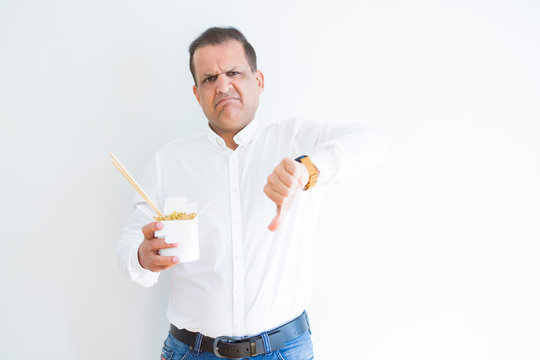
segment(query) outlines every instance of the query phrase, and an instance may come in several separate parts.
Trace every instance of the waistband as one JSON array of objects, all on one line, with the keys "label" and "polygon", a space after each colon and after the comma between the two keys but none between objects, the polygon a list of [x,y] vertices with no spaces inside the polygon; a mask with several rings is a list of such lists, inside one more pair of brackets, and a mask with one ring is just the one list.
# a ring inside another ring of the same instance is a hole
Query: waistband
[{"label": "waistband", "polygon": [[250,357],[266,354],[284,347],[286,343],[294,339],[303,334],[310,329],[307,314],[305,310],[301,315],[285,324],[252,337],[240,337],[222,336],[215,338],[209,337],[202,334],[184,329],[179,329],[171,323],[170,330],[170,334],[178,340],[188,345],[197,352],[202,351],[213,353],[220,358],[234,359]]}]

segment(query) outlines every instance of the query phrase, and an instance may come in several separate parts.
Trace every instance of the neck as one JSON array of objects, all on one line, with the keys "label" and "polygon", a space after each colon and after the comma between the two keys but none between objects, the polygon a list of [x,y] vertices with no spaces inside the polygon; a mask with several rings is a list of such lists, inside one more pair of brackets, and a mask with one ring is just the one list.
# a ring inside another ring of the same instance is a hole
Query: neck
[{"label": "neck", "polygon": [[210,128],[225,141],[226,146],[231,149],[234,150],[238,147],[234,140],[234,136],[240,131],[230,132],[226,131],[222,131],[209,124]]},{"label": "neck", "polygon": [[220,134],[220,135],[223,139],[225,142],[227,147],[233,150],[235,150],[238,146],[238,144],[236,144],[233,138],[235,134],[231,134],[223,135],[225,134]]}]

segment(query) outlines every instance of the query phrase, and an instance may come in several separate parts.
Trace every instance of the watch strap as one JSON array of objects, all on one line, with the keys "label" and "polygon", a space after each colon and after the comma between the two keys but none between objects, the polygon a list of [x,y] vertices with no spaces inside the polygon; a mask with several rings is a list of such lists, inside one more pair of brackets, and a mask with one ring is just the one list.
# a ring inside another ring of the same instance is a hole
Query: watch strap
[{"label": "watch strap", "polygon": [[319,174],[320,173],[316,166],[312,163],[311,159],[306,155],[298,156],[295,160],[305,165],[308,171],[309,175],[309,179],[307,183],[304,188],[304,190],[307,190],[315,186],[317,182]]}]

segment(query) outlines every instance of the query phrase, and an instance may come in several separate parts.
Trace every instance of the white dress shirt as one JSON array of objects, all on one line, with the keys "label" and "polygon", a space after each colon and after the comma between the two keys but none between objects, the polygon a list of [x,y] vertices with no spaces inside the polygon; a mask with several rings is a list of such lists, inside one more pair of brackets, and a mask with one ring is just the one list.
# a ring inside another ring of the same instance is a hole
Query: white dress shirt
[{"label": "white dress shirt", "polygon": [[[315,234],[318,210],[325,185],[356,178],[374,167],[387,150],[387,140],[378,130],[351,124],[343,126],[293,119],[267,124],[256,118],[233,138],[238,146],[234,151],[226,146],[224,140],[210,129],[207,134],[171,141],[156,152],[140,184],[162,210],[166,197],[185,196],[191,202],[197,202],[200,210],[207,204],[213,203],[199,218],[200,257],[198,261],[178,264],[173,267],[167,316],[170,322],[179,328],[184,328],[210,336],[244,336],[257,334],[282,324],[301,314],[308,304],[311,292],[312,255],[311,247]],[[268,177],[284,157],[293,158],[306,154],[320,170],[318,185],[307,191],[300,191],[280,228],[275,232],[270,232],[267,227],[276,214],[276,205],[262,192]],[[139,210],[135,208],[126,225],[118,247],[120,265],[132,280],[148,288],[158,281],[159,274],[143,269],[138,261],[137,250],[143,239],[141,228],[151,221]],[[145,202],[137,195],[133,205]]]}]

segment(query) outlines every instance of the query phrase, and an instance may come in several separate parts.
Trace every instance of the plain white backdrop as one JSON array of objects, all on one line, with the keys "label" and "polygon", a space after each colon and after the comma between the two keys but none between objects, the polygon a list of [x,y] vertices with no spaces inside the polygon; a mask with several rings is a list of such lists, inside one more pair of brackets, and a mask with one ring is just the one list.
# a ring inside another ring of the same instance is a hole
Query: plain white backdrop
[{"label": "plain white backdrop", "polygon": [[355,120],[382,130],[390,139],[390,151],[382,165],[357,183],[334,187],[329,193],[315,246],[314,292],[310,312],[317,359],[540,359],[540,261],[540,141],[540,4],[535,1],[277,1],[262,3],[247,1],[20,1],[0,0],[0,187],[2,236],[0,318],[0,358],[5,359],[157,359],[169,326],[165,317],[168,279],[166,273],[155,288],[145,289],[128,281],[118,270],[115,251],[121,228],[128,217],[134,192],[112,165],[107,154],[112,150],[139,179],[154,151],[167,141],[203,131],[207,123],[192,94],[187,48],[194,38],[209,26],[236,26],[256,48],[267,83],[259,115],[268,118],[302,117],[323,121]]}]

